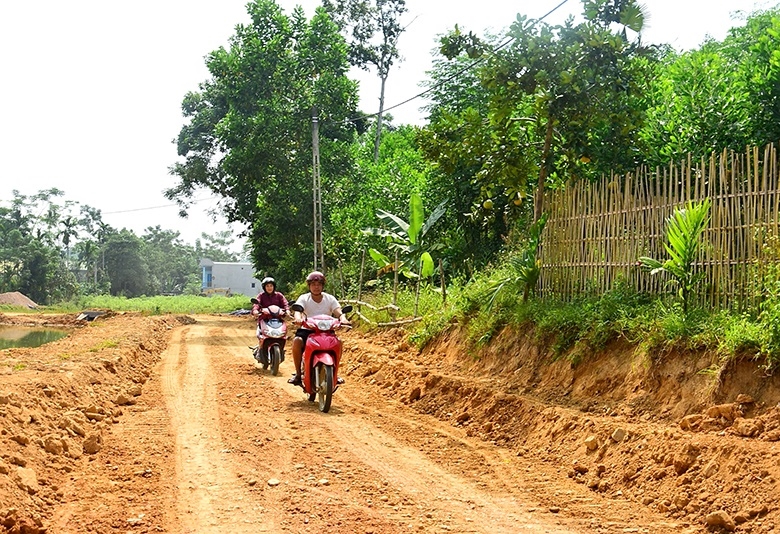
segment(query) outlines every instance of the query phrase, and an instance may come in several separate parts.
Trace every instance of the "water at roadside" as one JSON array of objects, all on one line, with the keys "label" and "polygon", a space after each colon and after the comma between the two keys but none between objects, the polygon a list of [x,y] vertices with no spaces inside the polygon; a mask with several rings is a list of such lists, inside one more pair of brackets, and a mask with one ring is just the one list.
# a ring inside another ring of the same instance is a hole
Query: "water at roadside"
[{"label": "water at roadside", "polygon": [[9,326],[0,326],[0,350],[18,347],[37,347],[50,342],[63,338],[69,334],[68,330],[46,328]]}]

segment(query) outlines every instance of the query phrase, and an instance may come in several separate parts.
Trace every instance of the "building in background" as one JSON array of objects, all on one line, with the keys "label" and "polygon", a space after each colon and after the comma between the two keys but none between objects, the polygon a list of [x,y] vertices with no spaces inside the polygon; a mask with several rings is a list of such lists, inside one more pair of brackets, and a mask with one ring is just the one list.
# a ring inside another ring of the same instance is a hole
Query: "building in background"
[{"label": "building in background", "polygon": [[215,262],[207,258],[201,258],[200,263],[202,274],[201,294],[208,295],[229,295],[242,294],[252,298],[260,292],[260,281],[254,277],[254,270],[251,263],[246,262]]}]

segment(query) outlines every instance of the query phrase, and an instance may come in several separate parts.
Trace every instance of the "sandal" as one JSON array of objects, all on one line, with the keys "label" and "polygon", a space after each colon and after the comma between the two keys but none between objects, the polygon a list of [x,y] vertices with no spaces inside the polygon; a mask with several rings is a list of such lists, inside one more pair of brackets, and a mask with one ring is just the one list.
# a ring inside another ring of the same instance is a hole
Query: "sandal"
[{"label": "sandal", "polygon": [[295,376],[287,380],[289,384],[297,385],[301,385],[302,381],[301,376],[299,375],[295,375]]},{"label": "sandal", "polygon": [[345,383],[345,382],[344,378],[340,377],[338,377],[337,380],[337,384],[341,385]]}]

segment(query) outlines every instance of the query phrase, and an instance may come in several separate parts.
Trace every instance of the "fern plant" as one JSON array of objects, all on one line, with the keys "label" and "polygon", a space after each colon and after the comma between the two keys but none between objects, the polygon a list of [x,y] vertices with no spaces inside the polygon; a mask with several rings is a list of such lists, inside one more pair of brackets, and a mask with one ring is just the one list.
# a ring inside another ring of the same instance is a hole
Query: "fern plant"
[{"label": "fern plant", "polygon": [[676,210],[666,221],[666,234],[667,242],[664,246],[669,258],[663,261],[648,257],[640,257],[638,261],[641,268],[647,271],[652,275],[667,271],[672,278],[670,281],[679,285],[678,294],[683,304],[683,313],[687,315],[691,295],[696,285],[704,278],[704,273],[696,270],[696,262],[702,243],[702,235],[710,221],[710,213],[711,201],[709,198],[697,203],[690,201],[684,207]]}]

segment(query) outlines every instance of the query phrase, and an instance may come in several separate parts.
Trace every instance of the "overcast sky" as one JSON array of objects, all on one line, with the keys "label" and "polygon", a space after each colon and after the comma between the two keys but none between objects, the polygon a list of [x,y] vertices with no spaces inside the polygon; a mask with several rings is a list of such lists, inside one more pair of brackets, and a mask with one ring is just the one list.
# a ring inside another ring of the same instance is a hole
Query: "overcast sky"
[{"label": "overcast sky", "polygon": [[[0,85],[0,203],[6,207],[14,189],[27,196],[55,186],[65,192],[64,198],[100,209],[106,222],[119,229],[127,227],[140,236],[149,225],[179,231],[184,241],[192,245],[202,232],[212,233],[229,228],[223,220],[212,222],[205,212],[217,204],[204,192],[186,220],[178,218],[176,210],[161,192],[177,183],[167,170],[178,159],[173,141],[183,124],[180,106],[183,96],[208,77],[203,57],[220,46],[225,46],[236,24],[249,22],[244,0],[138,0],[129,3],[100,0],[44,0],[28,1],[0,1],[0,47],[3,57]],[[537,19],[556,7],[561,0],[407,0],[406,29],[399,43],[404,59],[391,70],[387,88],[386,108],[418,95],[438,36],[457,25],[481,35],[487,29],[497,32],[511,24],[518,12]],[[650,14],[643,40],[647,43],[669,43],[679,50],[697,47],[707,35],[721,40],[730,27],[743,24],[738,11],[772,6],[774,2],[746,0],[643,0]],[[360,73],[362,110],[370,113],[378,110],[378,85],[373,74]],[[391,111],[397,123],[422,123],[420,98]],[[581,11],[579,0],[569,0],[545,21],[556,24]],[[319,0],[278,0],[288,15],[295,5],[301,5],[310,16]],[[230,228],[237,235],[241,228]]]}]

